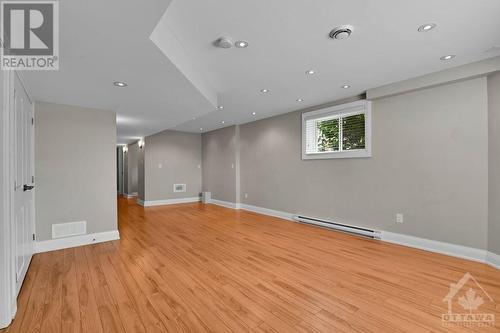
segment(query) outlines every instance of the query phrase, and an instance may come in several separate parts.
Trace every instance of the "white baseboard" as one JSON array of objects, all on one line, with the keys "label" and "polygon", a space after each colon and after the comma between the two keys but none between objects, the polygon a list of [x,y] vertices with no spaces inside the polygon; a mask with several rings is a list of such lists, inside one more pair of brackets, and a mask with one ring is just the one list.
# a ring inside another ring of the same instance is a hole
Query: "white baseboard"
[{"label": "white baseboard", "polygon": [[241,209],[253,212],[262,214],[279,218],[291,221],[295,221],[293,219],[294,214],[275,210],[270,209],[256,206],[245,204],[241,204]]},{"label": "white baseboard", "polygon": [[[407,235],[383,231],[380,231],[381,235],[381,240],[387,242],[424,250],[479,262],[487,264],[500,270],[500,255],[480,249],[469,247],[443,242],[426,239]],[[246,204],[239,204],[239,208],[237,208],[236,203],[226,202],[212,199],[212,203],[229,208],[235,209],[241,209],[279,218],[286,220],[293,221],[294,214]]]},{"label": "white baseboard", "polygon": [[227,208],[236,209],[240,209],[240,203],[229,202],[215,199],[211,199],[210,202],[212,204],[219,205],[217,206],[222,206]]},{"label": "white baseboard", "polygon": [[475,248],[427,239],[401,234],[383,231],[381,233],[383,241],[406,246],[443,254],[461,258],[485,263],[487,251]]},{"label": "white baseboard", "polygon": [[190,197],[186,198],[180,198],[172,199],[160,200],[156,200],[148,201],[138,200],[138,204],[139,204],[145,207],[155,206],[162,205],[168,205],[184,203],[188,203],[199,202],[201,198],[197,197]]},{"label": "white baseboard", "polygon": [[492,252],[488,252],[486,258],[486,263],[495,268],[500,269],[500,255],[496,254]]},{"label": "white baseboard", "polygon": [[46,252],[63,249],[93,244],[115,240],[121,239],[120,238],[118,229],[113,231],[110,231],[97,233],[78,236],[56,239],[41,241],[37,242],[35,246],[35,252],[38,253]]},{"label": "white baseboard", "polygon": [[123,196],[128,199],[130,199],[138,196],[138,192],[132,192],[134,193],[126,194],[128,193],[123,193]]}]

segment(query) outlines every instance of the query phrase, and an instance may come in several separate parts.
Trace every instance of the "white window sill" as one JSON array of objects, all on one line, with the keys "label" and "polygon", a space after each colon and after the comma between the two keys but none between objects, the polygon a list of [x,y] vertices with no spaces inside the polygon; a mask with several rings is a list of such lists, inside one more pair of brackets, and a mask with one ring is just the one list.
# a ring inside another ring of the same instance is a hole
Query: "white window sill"
[{"label": "white window sill", "polygon": [[353,150],[351,151],[346,151],[328,152],[314,153],[306,154],[302,154],[302,160],[323,159],[327,159],[350,158],[366,158],[371,157],[371,152],[367,150]]}]

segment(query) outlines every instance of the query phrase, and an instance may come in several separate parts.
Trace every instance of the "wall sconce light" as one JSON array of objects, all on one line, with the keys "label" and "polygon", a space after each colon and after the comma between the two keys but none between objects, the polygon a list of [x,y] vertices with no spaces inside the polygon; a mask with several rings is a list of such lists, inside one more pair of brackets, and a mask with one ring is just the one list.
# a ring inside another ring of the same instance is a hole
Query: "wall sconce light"
[{"label": "wall sconce light", "polygon": [[123,153],[125,153],[125,155],[128,151],[128,147],[129,146],[125,145],[123,147]]},{"label": "wall sconce light", "polygon": [[145,140],[141,139],[138,141],[138,145],[141,150],[144,146],[144,141]]}]

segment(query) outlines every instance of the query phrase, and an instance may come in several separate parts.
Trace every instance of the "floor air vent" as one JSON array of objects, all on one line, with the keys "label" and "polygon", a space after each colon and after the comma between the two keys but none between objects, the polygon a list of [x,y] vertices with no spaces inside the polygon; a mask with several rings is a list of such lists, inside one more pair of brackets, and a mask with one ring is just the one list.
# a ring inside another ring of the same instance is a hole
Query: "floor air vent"
[{"label": "floor air vent", "polygon": [[337,223],[321,219],[314,218],[298,215],[294,215],[293,219],[299,222],[316,225],[348,233],[362,236],[374,239],[381,239],[381,235],[379,231],[374,230],[360,227]]}]

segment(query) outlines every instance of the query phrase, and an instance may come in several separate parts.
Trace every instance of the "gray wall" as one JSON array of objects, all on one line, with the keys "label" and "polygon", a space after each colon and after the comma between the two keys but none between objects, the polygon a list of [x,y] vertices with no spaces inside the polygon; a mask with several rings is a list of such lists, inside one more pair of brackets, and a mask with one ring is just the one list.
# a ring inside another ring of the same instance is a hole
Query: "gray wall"
[{"label": "gray wall", "polygon": [[127,152],[123,152],[123,184],[122,193],[124,194],[128,194],[128,150]]},{"label": "gray wall", "polygon": [[145,150],[144,146],[138,150],[137,161],[137,173],[138,171],[137,185],[138,199],[143,200],[145,200]]},{"label": "gray wall", "polygon": [[118,194],[122,194],[123,192],[123,149],[122,147],[118,147],[116,148],[117,158],[117,190]]},{"label": "gray wall", "polygon": [[133,143],[128,145],[128,151],[125,155],[126,165],[126,171],[125,194],[138,194],[139,163],[141,156],[141,150],[138,146],[137,142]]},{"label": "gray wall", "polygon": [[[363,226],[483,249],[487,248],[488,206],[488,185],[487,82],[485,77],[380,99],[373,101],[373,158],[318,160],[301,161],[301,112],[295,112],[246,124],[240,126],[241,203],[292,213],[298,213]],[[396,213],[404,213],[404,224],[396,224]],[[217,167],[211,162],[211,171],[203,171],[209,174],[219,167],[224,169],[227,160]],[[212,133],[204,139],[213,139],[216,133]]]},{"label": "gray wall", "polygon": [[202,134],[202,187],[203,191],[208,191],[212,192],[212,198],[219,200],[231,202],[237,202],[236,193],[237,148],[236,131],[236,126],[233,126]]},{"label": "gray wall", "polygon": [[[144,172],[145,178],[144,180],[145,186],[144,200],[149,201],[182,198],[197,197],[201,190],[201,134],[196,134],[167,130],[145,138]],[[173,193],[173,184],[180,183],[186,184],[187,192]]]},{"label": "gray wall", "polygon": [[117,191],[116,176],[116,117],[114,112],[70,106],[37,102],[35,106],[35,164],[36,190],[35,194],[36,206],[36,229],[38,241],[51,239],[51,224],[81,221],[87,221],[87,233],[93,233],[117,230],[117,214],[116,195]]},{"label": "gray wall", "polygon": [[489,115],[488,122],[489,144],[489,205],[489,222],[488,245],[488,250],[500,255],[500,72],[488,77],[488,99]]}]

